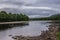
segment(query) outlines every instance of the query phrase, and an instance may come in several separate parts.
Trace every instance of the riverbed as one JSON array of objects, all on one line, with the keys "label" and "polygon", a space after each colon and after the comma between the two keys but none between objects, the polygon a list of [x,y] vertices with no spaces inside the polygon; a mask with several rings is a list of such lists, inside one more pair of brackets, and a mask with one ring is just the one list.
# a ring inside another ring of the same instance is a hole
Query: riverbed
[{"label": "riverbed", "polygon": [[[16,26],[16,27],[5,29],[7,30],[1,30],[0,33],[0,40],[14,40],[10,37],[12,36],[16,36],[14,35],[21,36],[19,35],[30,36],[36,36],[41,35],[41,31],[45,31],[48,30],[48,26],[52,24],[47,22],[52,22],[50,21],[29,21],[29,25]],[[10,36],[9,37],[9,35],[10,35]]]}]

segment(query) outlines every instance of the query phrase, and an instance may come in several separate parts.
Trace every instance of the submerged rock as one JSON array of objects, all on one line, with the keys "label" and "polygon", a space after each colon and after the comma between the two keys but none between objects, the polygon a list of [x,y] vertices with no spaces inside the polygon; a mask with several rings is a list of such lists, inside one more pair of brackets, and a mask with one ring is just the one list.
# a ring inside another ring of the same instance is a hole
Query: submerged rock
[{"label": "submerged rock", "polygon": [[7,36],[11,36],[13,35],[9,35]]}]

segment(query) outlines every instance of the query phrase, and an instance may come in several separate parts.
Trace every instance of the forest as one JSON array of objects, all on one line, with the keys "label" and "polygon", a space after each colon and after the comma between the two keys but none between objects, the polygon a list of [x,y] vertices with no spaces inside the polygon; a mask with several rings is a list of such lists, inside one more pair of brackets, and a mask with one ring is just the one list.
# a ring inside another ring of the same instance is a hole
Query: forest
[{"label": "forest", "polygon": [[9,13],[5,11],[0,11],[0,22],[6,22],[17,21],[28,21],[29,19],[30,18],[26,15],[21,13]]}]

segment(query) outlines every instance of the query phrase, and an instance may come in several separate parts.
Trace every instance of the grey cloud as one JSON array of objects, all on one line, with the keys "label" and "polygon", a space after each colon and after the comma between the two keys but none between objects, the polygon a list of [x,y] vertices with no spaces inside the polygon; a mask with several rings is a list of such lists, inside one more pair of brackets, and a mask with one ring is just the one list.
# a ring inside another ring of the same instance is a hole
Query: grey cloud
[{"label": "grey cloud", "polygon": [[38,0],[37,3],[40,4],[40,3],[43,4],[60,4],[60,0]]},{"label": "grey cloud", "polygon": [[[0,4],[4,3],[2,4],[8,4],[19,5],[24,5],[33,4],[34,2],[34,0],[1,0],[0,3]],[[32,1],[32,2],[31,3],[31,1]]]},{"label": "grey cloud", "polygon": [[22,2],[16,1],[18,2],[14,1],[10,0],[11,1],[7,0],[9,1],[0,1],[0,4],[6,4],[17,5],[24,5],[24,3]]},{"label": "grey cloud", "polygon": [[[5,5],[8,4],[7,7],[8,5],[13,5],[13,6],[15,5],[20,7],[20,6],[33,6],[33,7],[36,7],[37,6],[37,7],[52,7],[57,9],[60,9],[60,0],[0,0],[0,4],[5,4]],[[12,11],[14,10],[14,12],[22,12],[31,15],[31,14],[33,15],[33,14],[36,14],[37,15],[37,14],[40,15],[43,11],[46,11],[47,12],[47,10],[42,10],[42,9],[40,10],[40,9],[39,10],[37,9],[36,10],[30,10],[30,9],[27,10],[26,8],[25,10],[13,9],[11,10],[11,7],[9,11],[11,12]],[[52,11],[50,10],[48,11],[49,13],[58,13],[58,12],[56,12],[54,10]],[[7,10],[8,11],[8,9],[5,9],[3,8],[3,10]],[[45,13],[46,15],[47,13]],[[17,10],[18,10],[18,11]],[[42,10],[42,11],[41,10]],[[59,10],[60,11],[60,10]],[[43,14],[44,14],[44,13]]]},{"label": "grey cloud", "polygon": [[60,5],[60,0],[0,0],[0,4],[4,3],[2,4],[8,4],[21,6],[23,5],[28,6],[51,6],[56,5]]}]

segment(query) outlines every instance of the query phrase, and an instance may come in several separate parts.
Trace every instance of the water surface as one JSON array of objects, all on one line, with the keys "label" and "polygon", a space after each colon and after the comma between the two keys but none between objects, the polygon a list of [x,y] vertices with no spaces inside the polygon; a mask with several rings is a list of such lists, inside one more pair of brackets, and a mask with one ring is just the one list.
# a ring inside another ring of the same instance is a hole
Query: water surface
[{"label": "water surface", "polygon": [[12,35],[13,36],[17,35],[20,36],[18,35],[30,36],[37,36],[41,34],[41,31],[45,31],[48,30],[48,27],[46,27],[50,25],[50,23],[46,23],[51,21],[31,21],[30,20],[29,25],[19,26],[12,28],[0,31],[0,40],[14,40],[12,38],[7,35]]}]

